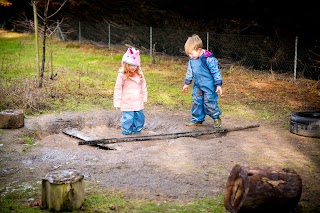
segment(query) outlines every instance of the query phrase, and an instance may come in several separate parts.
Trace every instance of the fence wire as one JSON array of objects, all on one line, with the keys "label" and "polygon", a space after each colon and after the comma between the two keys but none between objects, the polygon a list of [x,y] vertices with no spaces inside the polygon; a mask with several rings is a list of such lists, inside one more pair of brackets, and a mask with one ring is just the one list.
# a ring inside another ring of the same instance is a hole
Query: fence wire
[{"label": "fence wire", "polygon": [[128,45],[136,47],[144,54],[152,54],[152,56],[159,54],[165,54],[171,56],[185,56],[184,49],[184,45],[187,38],[193,34],[198,34],[203,41],[204,47],[214,53],[215,57],[219,59],[221,63],[232,64],[242,66],[256,70],[265,70],[272,71],[276,73],[290,73],[299,78],[306,78],[316,80],[320,80],[320,56],[318,46],[308,41],[299,40],[296,47],[296,40],[299,38],[291,37],[281,37],[277,36],[271,37],[266,37],[255,35],[223,34],[219,34],[212,32],[190,31],[186,30],[174,29],[155,28],[142,26],[121,26],[104,22],[100,23],[84,22],[65,22],[58,28],[62,31],[56,35],[62,35],[64,40],[83,42],[92,42],[103,45],[110,48],[121,45]]}]

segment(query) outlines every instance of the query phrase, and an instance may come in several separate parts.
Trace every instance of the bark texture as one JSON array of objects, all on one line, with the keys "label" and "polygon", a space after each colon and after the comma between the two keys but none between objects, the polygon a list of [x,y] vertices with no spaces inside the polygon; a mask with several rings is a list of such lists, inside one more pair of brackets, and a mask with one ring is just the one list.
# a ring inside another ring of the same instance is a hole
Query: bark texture
[{"label": "bark texture", "polygon": [[229,175],[224,197],[225,208],[232,213],[255,212],[279,212],[283,213],[292,211],[297,205],[300,199],[302,190],[302,182],[301,178],[294,170],[287,168],[282,168],[262,166],[251,167],[247,166],[235,165]]}]

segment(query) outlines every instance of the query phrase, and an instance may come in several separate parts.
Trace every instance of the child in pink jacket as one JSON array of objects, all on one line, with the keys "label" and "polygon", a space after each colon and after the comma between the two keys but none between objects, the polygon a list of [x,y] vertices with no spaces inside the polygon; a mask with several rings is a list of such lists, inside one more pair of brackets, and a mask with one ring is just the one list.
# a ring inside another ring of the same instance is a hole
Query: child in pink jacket
[{"label": "child in pink jacket", "polygon": [[140,62],[140,58],[139,51],[134,48],[128,48],[127,52],[123,56],[122,61],[122,65],[119,70],[116,82],[114,89],[114,108],[122,110],[121,125],[121,130],[122,134],[126,135],[133,134],[139,134],[143,128],[145,122],[145,118],[143,110],[144,109],[144,105],[147,101],[147,94],[148,96],[146,81],[142,72]]}]

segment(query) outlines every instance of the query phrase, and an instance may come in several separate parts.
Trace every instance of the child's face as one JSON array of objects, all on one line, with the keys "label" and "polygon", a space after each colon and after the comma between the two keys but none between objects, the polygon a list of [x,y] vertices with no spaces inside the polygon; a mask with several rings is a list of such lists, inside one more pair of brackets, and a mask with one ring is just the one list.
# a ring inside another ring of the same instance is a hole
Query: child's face
[{"label": "child's face", "polygon": [[129,65],[129,71],[131,72],[135,72],[137,68],[137,66],[133,65]]},{"label": "child's face", "polygon": [[189,57],[193,59],[197,59],[201,56],[202,52],[202,49],[200,48],[197,50],[193,50],[189,55]]}]

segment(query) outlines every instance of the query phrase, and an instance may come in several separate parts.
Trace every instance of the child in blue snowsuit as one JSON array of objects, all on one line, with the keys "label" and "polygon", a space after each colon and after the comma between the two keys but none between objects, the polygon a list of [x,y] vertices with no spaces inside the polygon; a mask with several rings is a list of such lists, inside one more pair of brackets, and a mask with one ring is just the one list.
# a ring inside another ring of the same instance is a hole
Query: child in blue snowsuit
[{"label": "child in blue snowsuit", "polygon": [[185,50],[186,54],[190,57],[189,61],[186,75],[183,88],[183,93],[187,93],[190,84],[194,81],[192,95],[192,119],[184,124],[188,126],[192,126],[201,125],[205,120],[205,116],[208,115],[214,120],[214,128],[220,128],[221,124],[220,116],[222,113],[219,108],[218,103],[218,95],[222,95],[222,78],[218,61],[209,51],[203,49],[203,44],[201,38],[197,35],[193,35],[186,40],[185,46]]}]

